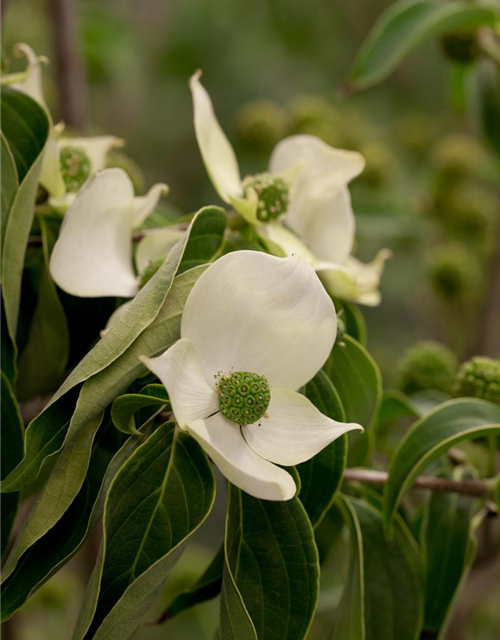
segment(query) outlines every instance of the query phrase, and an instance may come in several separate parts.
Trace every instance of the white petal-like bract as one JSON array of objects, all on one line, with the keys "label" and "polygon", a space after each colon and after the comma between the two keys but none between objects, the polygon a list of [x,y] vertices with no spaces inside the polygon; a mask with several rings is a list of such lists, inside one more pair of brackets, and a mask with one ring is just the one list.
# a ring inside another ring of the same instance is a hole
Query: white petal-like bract
[{"label": "white petal-like bract", "polygon": [[271,462],[287,466],[298,464],[311,458],[333,441],[342,435],[352,430],[362,430],[360,425],[353,423],[339,423],[322,414],[307,398],[297,392],[280,389],[272,389],[270,404],[266,412],[267,416],[253,424],[246,426],[241,430],[246,441],[255,452]]},{"label": "white petal-like bract", "polygon": [[334,343],[336,334],[336,313],[332,302],[311,266],[300,258],[277,258],[261,252],[239,251],[224,256],[211,265],[195,284],[186,302],[181,325],[181,335],[191,341],[200,356],[201,364],[207,378],[219,371],[226,374],[229,370],[254,372],[266,376],[271,386],[296,390],[312,378],[328,358]]},{"label": "white petal-like bract", "polygon": [[222,199],[229,204],[231,197],[240,197],[242,193],[242,185],[237,160],[233,148],[224,133],[215,115],[209,94],[201,84],[199,79],[202,72],[198,72],[191,77],[190,84],[193,100],[195,133],[204,164],[214,187]]}]

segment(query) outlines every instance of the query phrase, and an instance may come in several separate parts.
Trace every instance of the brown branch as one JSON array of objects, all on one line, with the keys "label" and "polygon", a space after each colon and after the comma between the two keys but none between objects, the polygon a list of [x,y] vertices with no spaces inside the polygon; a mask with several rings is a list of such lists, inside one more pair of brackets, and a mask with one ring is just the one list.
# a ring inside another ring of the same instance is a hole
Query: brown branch
[{"label": "brown branch", "polygon": [[[458,493],[472,497],[487,498],[491,496],[491,480],[454,480],[445,478],[426,476],[420,476],[415,481],[413,485],[414,488],[428,489],[433,491],[450,492]],[[388,478],[388,473],[383,471],[378,471],[367,469],[353,469],[347,468],[344,473],[344,480],[381,485],[385,484]]]}]

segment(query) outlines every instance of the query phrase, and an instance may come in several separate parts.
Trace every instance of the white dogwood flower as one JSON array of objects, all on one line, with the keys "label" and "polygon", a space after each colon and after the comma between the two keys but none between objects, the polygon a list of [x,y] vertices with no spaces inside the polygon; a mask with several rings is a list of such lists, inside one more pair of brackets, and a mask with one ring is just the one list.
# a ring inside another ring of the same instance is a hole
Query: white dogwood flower
[{"label": "white dogwood flower", "polygon": [[[163,184],[155,184],[146,196],[135,197],[132,183],[128,175],[121,168],[104,169],[90,178],[78,193],[66,212],[61,228],[59,237],[55,244],[50,261],[51,276],[61,289],[73,295],[83,297],[96,297],[109,296],[130,297],[135,295],[139,288],[139,279],[134,270],[132,255],[132,237],[134,229],[140,226],[156,205],[161,195],[167,193],[168,187]],[[145,247],[137,247],[136,264],[140,273],[154,260],[161,255],[166,255],[183,233],[176,229],[165,228],[154,232],[154,241],[148,241]]]},{"label": "white dogwood flower", "polygon": [[270,252],[284,256],[298,255],[308,261],[320,274],[325,285],[333,295],[368,305],[378,304],[380,300],[379,285],[384,263],[390,253],[383,249],[370,264],[364,264],[352,256],[355,231],[355,220],[347,184],[364,169],[364,157],[357,152],[335,149],[312,135],[297,135],[286,138],[277,145],[272,154],[268,173],[249,176],[242,180],[234,151],[216,118],[210,97],[200,82],[199,72],[191,78],[190,85],[193,97],[195,132],[205,167],[218,194],[249,222],[254,225]]},{"label": "white dogwood flower", "polygon": [[278,465],[294,465],[308,460],[336,438],[353,429],[362,429],[361,425],[339,423],[320,413],[311,402],[297,391],[315,375],[329,356],[335,340],[337,324],[334,306],[310,265],[298,258],[278,258],[261,252],[239,251],[222,256],[202,274],[188,296],[181,321],[181,339],[158,358],[141,358],[149,369],[158,376],[167,389],[177,423],[200,443],[230,482],[256,497],[271,500],[286,500],[292,498],[296,490],[292,476]]}]

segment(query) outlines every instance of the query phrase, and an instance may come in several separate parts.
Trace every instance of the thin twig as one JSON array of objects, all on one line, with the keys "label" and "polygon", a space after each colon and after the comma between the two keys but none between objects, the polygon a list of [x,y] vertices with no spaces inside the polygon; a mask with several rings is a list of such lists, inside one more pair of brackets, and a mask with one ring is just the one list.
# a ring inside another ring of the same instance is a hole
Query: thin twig
[{"label": "thin twig", "polygon": [[[491,480],[454,480],[445,478],[426,476],[419,476],[413,484],[413,487],[427,489],[434,491],[448,492],[452,492],[473,497],[485,498],[490,496],[491,492]],[[380,485],[384,484],[388,479],[389,474],[386,472],[367,469],[347,468],[344,473],[344,480]]]}]

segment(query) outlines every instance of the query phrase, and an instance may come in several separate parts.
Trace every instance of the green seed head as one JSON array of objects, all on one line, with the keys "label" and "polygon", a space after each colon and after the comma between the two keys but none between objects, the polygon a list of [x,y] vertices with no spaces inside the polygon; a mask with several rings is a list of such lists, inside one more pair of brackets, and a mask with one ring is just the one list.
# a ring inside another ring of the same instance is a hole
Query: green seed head
[{"label": "green seed head", "polygon": [[475,397],[490,401],[500,405],[500,361],[491,358],[480,356],[476,356],[461,365],[456,377],[454,391],[456,396],[465,397]]},{"label": "green seed head", "polygon": [[254,189],[258,197],[257,212],[257,217],[260,222],[267,222],[276,219],[288,210],[289,200],[289,189],[288,185],[284,179],[267,173],[263,173],[246,177],[243,182],[244,192],[247,196],[247,191],[250,187]]},{"label": "green seed head", "polygon": [[90,160],[83,148],[75,147],[62,147],[60,154],[60,160],[62,175],[64,181],[68,192],[75,193],[81,188],[90,175],[91,169]]},{"label": "green seed head", "polygon": [[217,388],[219,399],[219,407],[222,414],[228,419],[240,426],[244,426],[255,423],[264,416],[270,401],[270,390],[268,382],[265,377],[249,372],[235,372],[220,378]]},{"label": "green seed head", "polygon": [[417,343],[407,350],[400,361],[398,367],[399,388],[407,394],[429,389],[435,389],[448,393],[452,391],[453,379],[458,365],[455,355],[446,347],[439,343],[431,341],[423,341]]}]

